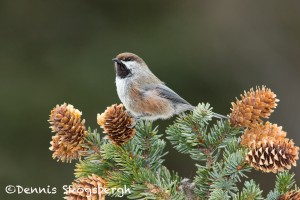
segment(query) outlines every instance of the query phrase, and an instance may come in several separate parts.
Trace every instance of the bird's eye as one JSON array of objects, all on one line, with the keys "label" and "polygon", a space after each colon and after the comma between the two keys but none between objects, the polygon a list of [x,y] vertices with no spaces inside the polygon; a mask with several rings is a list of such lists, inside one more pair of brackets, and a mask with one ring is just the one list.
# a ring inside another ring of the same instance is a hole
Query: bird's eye
[{"label": "bird's eye", "polygon": [[133,59],[129,58],[125,58],[124,61],[131,61]]}]

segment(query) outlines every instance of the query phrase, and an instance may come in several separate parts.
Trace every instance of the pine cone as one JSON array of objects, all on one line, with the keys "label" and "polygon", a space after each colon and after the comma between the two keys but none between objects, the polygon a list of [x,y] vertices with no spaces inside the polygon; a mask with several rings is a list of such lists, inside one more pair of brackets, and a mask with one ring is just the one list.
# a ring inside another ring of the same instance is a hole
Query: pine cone
[{"label": "pine cone", "polygon": [[106,181],[100,177],[94,174],[91,175],[87,177],[84,177],[80,178],[74,181],[71,188],[65,192],[66,196],[65,199],[70,200],[105,200],[105,187]]},{"label": "pine cone", "polygon": [[248,147],[251,147],[252,144],[260,141],[263,139],[267,139],[269,138],[277,140],[277,139],[281,139],[285,138],[287,134],[286,132],[282,130],[282,127],[277,125],[278,124],[273,124],[269,122],[264,123],[266,124],[258,124],[255,126],[251,128],[247,128],[244,133],[241,137],[242,139],[241,144]]},{"label": "pine cone", "polygon": [[300,200],[300,189],[298,190],[292,190],[288,192],[287,193],[280,196],[279,199],[280,200]]},{"label": "pine cone", "polygon": [[248,127],[255,126],[255,124],[262,122],[261,118],[268,118],[274,110],[273,110],[277,105],[278,99],[276,99],[276,94],[269,89],[264,86],[263,85],[261,90],[258,86],[255,91],[251,88],[249,92],[244,92],[244,95],[241,95],[241,100],[237,99],[236,103],[232,103],[230,118],[230,122],[232,126]]},{"label": "pine cone", "polygon": [[271,172],[276,173],[277,171],[281,171],[285,169],[290,169],[292,165],[296,166],[296,161],[298,158],[299,151],[299,147],[294,146],[293,142],[285,138],[287,133],[281,129],[283,128],[269,122],[266,122],[266,124],[258,124],[254,127],[246,129],[242,138],[241,144],[249,149],[249,153],[247,154],[246,159],[251,166],[258,170],[261,170],[265,172]]},{"label": "pine cone", "polygon": [[296,167],[296,161],[299,157],[298,158],[299,151],[299,147],[294,146],[293,141],[288,139],[280,138],[275,139],[275,138],[266,137],[261,139],[262,140],[254,143],[251,143],[251,147],[249,152],[246,156],[246,161],[253,167],[257,170],[260,170],[264,172],[271,172],[276,173],[285,169],[290,169],[292,165]]},{"label": "pine cone", "polygon": [[51,110],[50,119],[48,120],[51,125],[52,132],[57,132],[57,134],[52,137],[52,141],[50,142],[51,146],[49,149],[54,152],[53,154],[53,158],[57,158],[63,162],[70,162],[74,159],[77,159],[81,157],[80,152],[86,150],[80,145],[84,143],[84,139],[87,134],[87,132],[84,124],[86,120],[81,120],[81,112],[72,106],[65,103],[57,106]]},{"label": "pine cone", "polygon": [[119,105],[115,104],[106,109],[104,113],[100,114],[97,115],[97,121],[100,126],[104,129],[104,133],[107,133],[109,138],[114,144],[121,145],[124,143],[128,142],[135,134],[135,129],[132,128],[133,124],[135,123],[133,118],[130,116],[128,114],[124,109],[122,104]]}]

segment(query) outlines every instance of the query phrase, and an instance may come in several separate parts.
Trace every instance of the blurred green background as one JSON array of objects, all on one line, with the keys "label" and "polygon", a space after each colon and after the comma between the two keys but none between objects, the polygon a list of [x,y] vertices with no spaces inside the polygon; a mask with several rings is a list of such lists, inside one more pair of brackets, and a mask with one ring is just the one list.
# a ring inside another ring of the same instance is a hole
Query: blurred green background
[{"label": "blurred green background", "polygon": [[[300,1],[168,1],[101,1],[89,0],[57,1],[42,1],[32,0],[18,1],[2,0],[0,4],[0,75],[1,101],[0,108],[1,118],[0,161],[0,199],[61,199],[63,195],[61,186],[72,182],[74,163],[66,164],[53,160],[49,148],[52,135],[47,121],[50,110],[57,104],[68,102],[83,112],[83,117],[92,128],[98,128],[95,115],[102,112],[109,105],[120,102],[115,89],[113,64],[111,60],[116,54],[126,51],[133,52],[141,56],[147,63],[155,74],[188,101],[195,105],[199,102],[210,102],[216,112],[227,115],[230,111],[231,102],[244,91],[251,87],[264,84],[271,88],[281,100],[278,107],[271,117],[271,121],[283,126],[289,137],[300,146],[300,133],[299,128],[300,108],[299,104],[300,94]],[[196,169],[190,158],[174,151],[168,142],[169,153],[166,157],[166,165],[184,177],[193,177]],[[6,195],[5,185],[20,185],[26,187],[55,187],[59,190],[56,195]],[[250,174],[266,191],[274,187],[275,174],[264,174],[257,172]],[[172,120],[156,122],[162,133]],[[300,184],[299,166],[291,171],[296,172],[297,183]]]}]

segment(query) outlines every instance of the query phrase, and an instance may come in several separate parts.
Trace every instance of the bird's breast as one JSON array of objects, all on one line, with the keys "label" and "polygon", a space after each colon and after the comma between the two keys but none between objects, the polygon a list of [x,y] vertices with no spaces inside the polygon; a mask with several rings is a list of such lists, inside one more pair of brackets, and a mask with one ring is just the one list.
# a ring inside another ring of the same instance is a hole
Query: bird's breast
[{"label": "bird's breast", "polygon": [[126,107],[125,103],[126,105],[126,99],[128,98],[127,95],[127,90],[129,86],[129,84],[127,80],[126,79],[122,79],[118,77],[116,77],[116,81],[117,93],[119,97],[119,98]]},{"label": "bird's breast", "polygon": [[136,89],[135,89],[134,85],[131,80],[125,79],[121,79],[117,77],[116,80],[117,92],[120,99],[126,108],[128,110],[135,113],[135,105],[137,102],[138,101],[142,101],[140,92]]}]

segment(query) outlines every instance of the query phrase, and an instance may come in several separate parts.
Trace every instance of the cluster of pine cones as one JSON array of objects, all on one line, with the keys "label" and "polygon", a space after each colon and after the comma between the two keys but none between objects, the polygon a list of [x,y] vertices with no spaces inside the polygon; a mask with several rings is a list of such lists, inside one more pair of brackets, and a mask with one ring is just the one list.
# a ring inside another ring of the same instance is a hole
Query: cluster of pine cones
[{"label": "cluster of pine cones", "polygon": [[264,172],[271,172],[276,173],[292,167],[290,166],[296,166],[296,160],[298,159],[299,147],[295,146],[292,140],[286,138],[287,133],[282,130],[282,127],[276,125],[269,122],[264,123],[261,118],[268,118],[277,106],[278,99],[276,99],[276,95],[269,89],[263,86],[260,90],[259,86],[255,91],[252,88],[249,92],[245,92],[241,97],[241,100],[237,99],[236,103],[232,103],[232,107],[230,117],[230,122],[232,126],[245,127],[245,130],[243,135],[241,144],[248,148],[249,152],[246,156],[246,161],[253,167]]},{"label": "cluster of pine cones", "polygon": [[[61,105],[58,105],[51,110],[49,122],[51,126],[52,132],[56,133],[52,138],[50,150],[54,151],[53,158],[57,158],[63,162],[70,162],[74,159],[80,159],[84,154],[85,149],[82,144],[84,144],[87,133],[85,125],[85,120],[81,120],[82,113],[71,105],[65,103]],[[99,125],[104,129],[104,133],[108,133],[108,137],[115,145],[121,145],[129,141],[135,134],[135,130],[133,126],[135,122],[133,118],[125,111],[122,104],[118,105],[115,104],[107,108],[107,109],[102,115],[98,114],[97,120]]]},{"label": "cluster of pine cones", "polygon": [[50,150],[54,151],[53,158],[57,158],[63,162],[70,162],[74,159],[79,159],[81,156],[81,152],[86,150],[80,145],[84,143],[84,139],[87,134],[86,128],[84,124],[86,120],[81,120],[81,116],[82,114],[79,110],[75,109],[72,105],[65,103],[57,106],[51,110],[49,122],[51,126],[52,132],[57,132],[52,138]]},{"label": "cluster of pine cones", "polygon": [[[85,125],[85,119],[81,120],[82,113],[71,105],[65,103],[61,105],[58,105],[51,110],[49,121],[51,130],[56,133],[52,138],[50,150],[53,151],[53,157],[64,162],[70,162],[74,159],[79,159],[83,156],[85,156],[86,149],[84,145],[86,141],[87,133]],[[108,133],[108,138],[116,145],[121,145],[129,141],[135,134],[135,129],[133,128],[135,121],[124,109],[122,104],[118,105],[115,104],[110,107],[101,115],[98,114],[97,120],[100,126],[104,129],[104,133]],[[94,174],[87,177],[82,177],[75,180],[72,184],[71,188],[65,193],[66,195],[65,199],[72,200],[91,200],[95,199],[100,200],[105,200],[105,195],[104,190],[106,181],[102,178]]]}]

